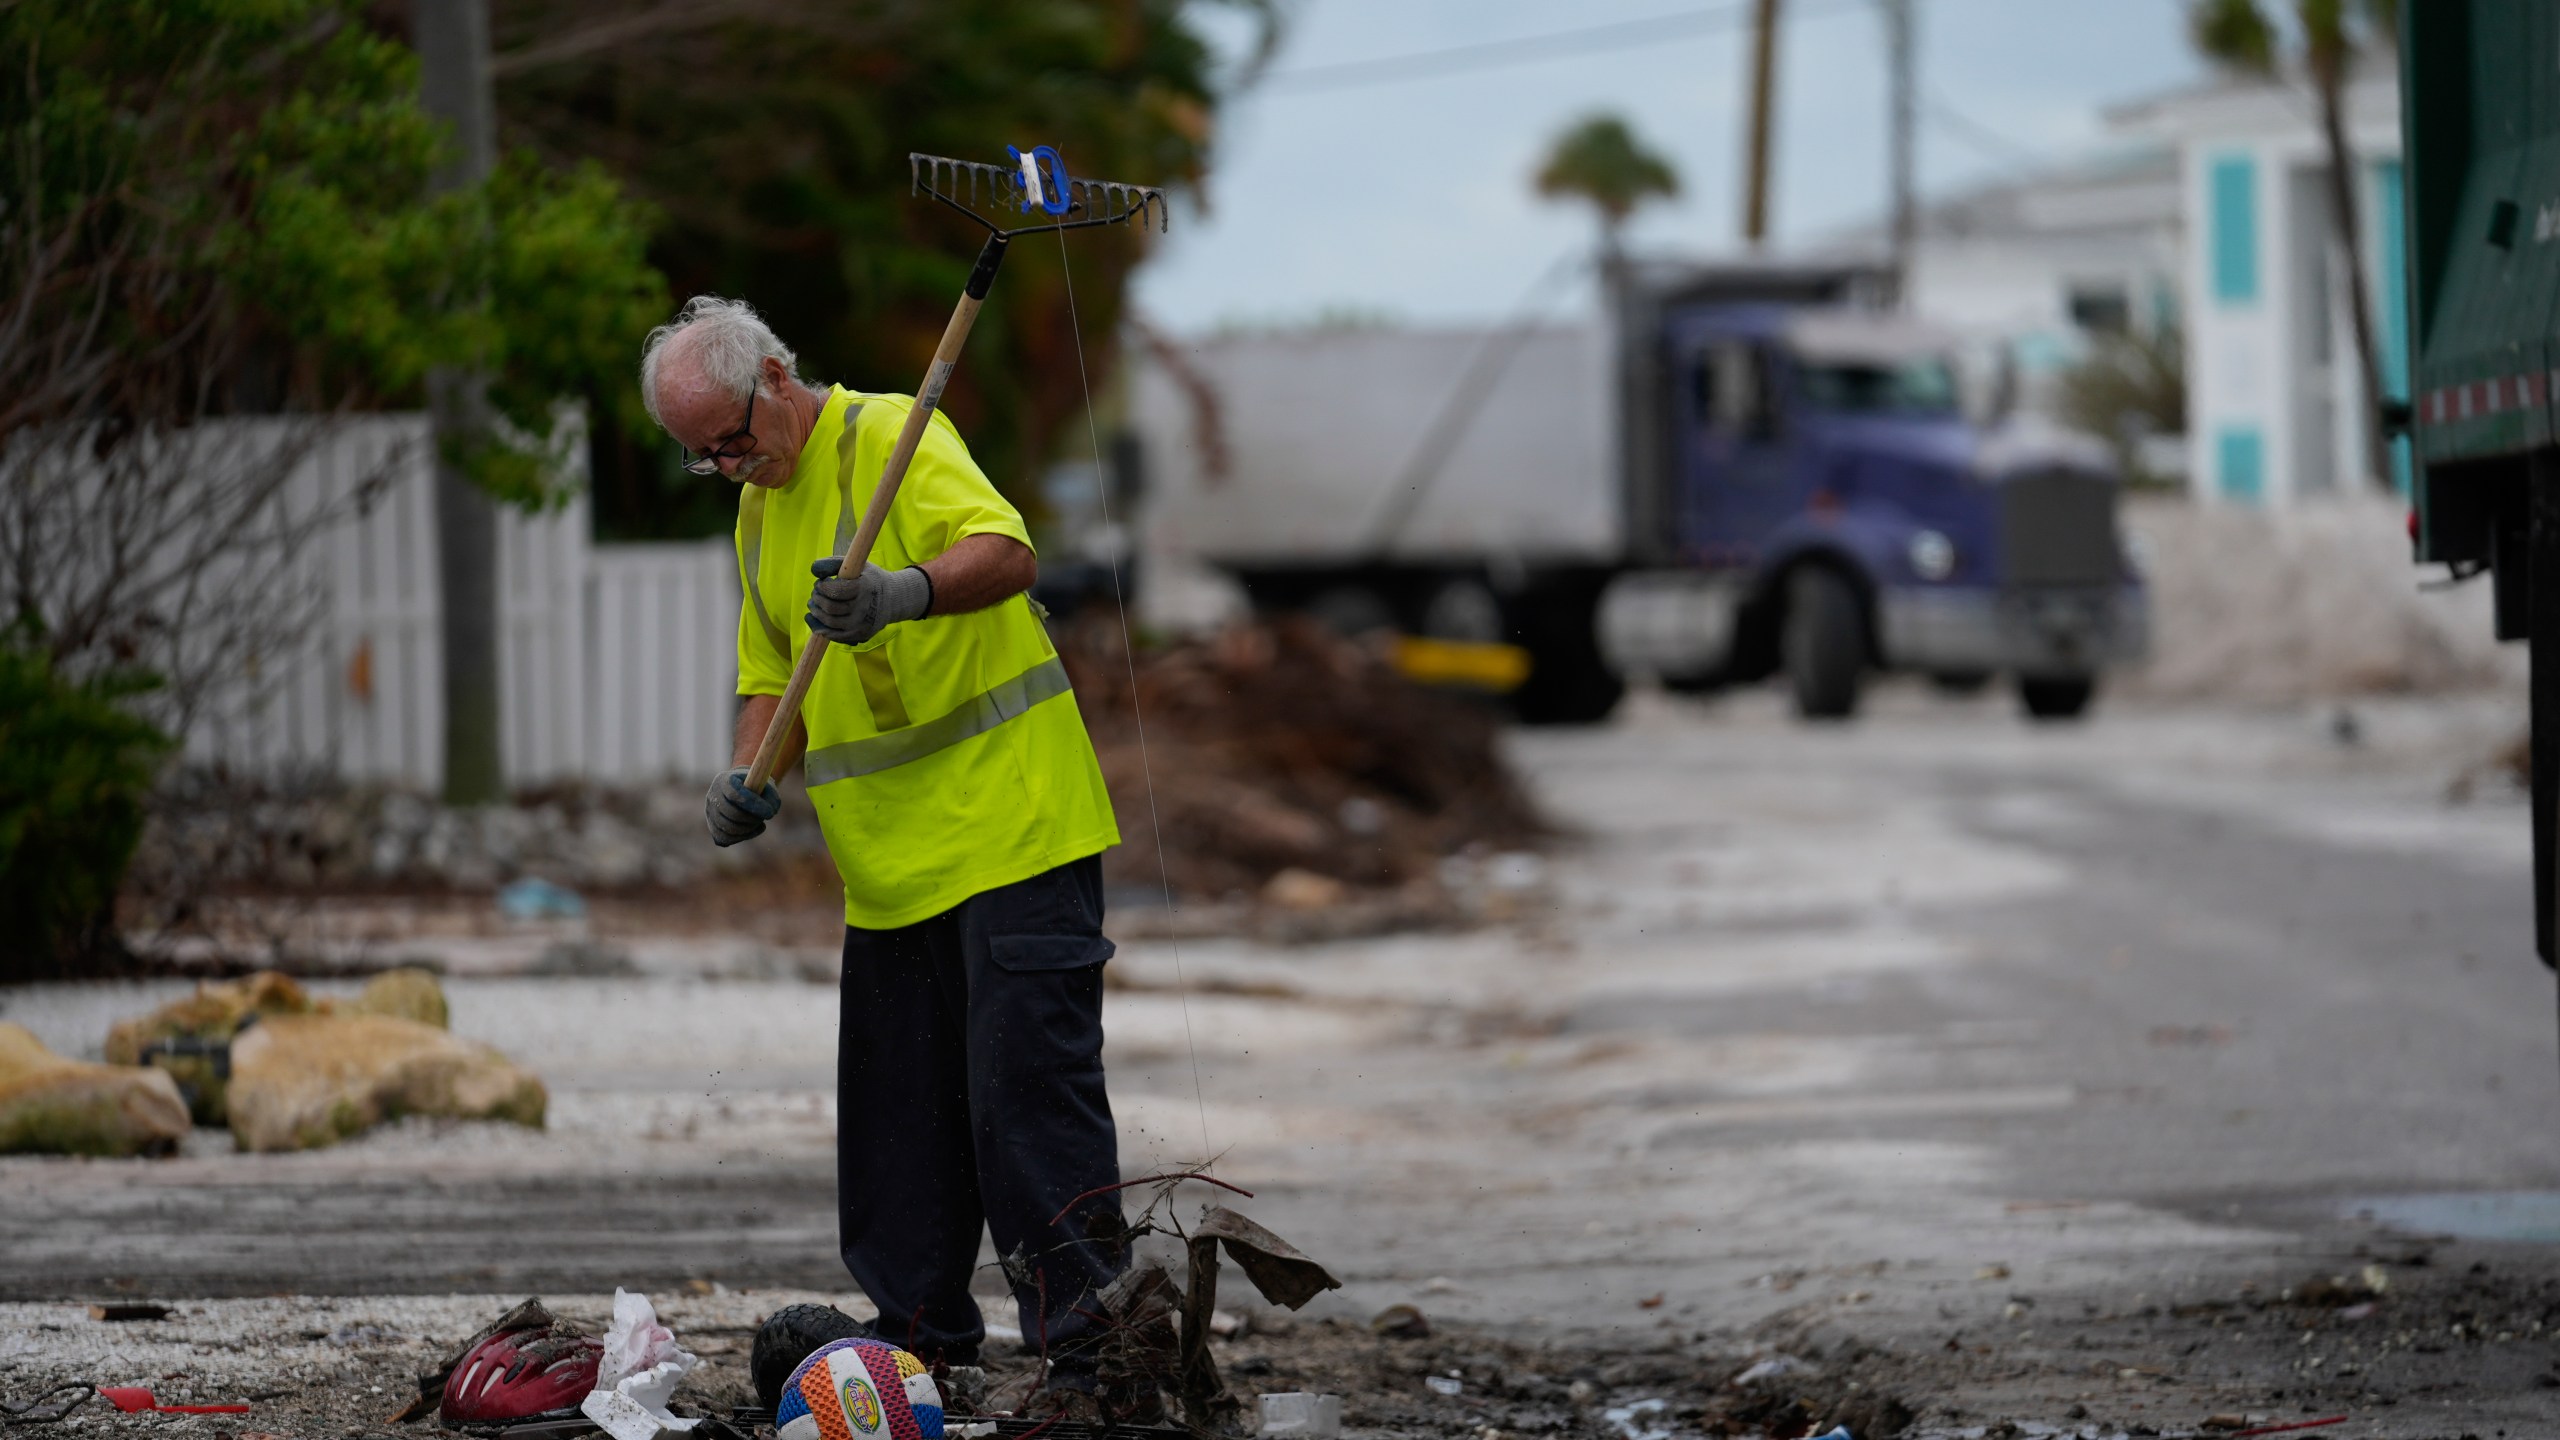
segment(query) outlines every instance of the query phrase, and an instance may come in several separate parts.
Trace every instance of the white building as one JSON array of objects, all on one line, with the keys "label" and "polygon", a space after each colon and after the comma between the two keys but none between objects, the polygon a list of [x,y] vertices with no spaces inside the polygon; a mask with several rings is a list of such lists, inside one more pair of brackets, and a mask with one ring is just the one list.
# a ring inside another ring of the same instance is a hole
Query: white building
[{"label": "white building", "polygon": [[[2201,498],[2273,505],[2328,491],[2369,486],[2360,417],[2371,400],[2363,391],[2329,190],[2329,155],[2320,132],[2316,99],[2306,86],[2222,79],[2118,109],[2108,117],[2119,133],[2164,144],[2178,155],[2184,253],[2180,264],[2186,333],[2190,483]],[[2387,394],[2406,394],[2409,350],[2398,89],[2389,65],[2376,65],[2351,85],[2347,114],[2381,382]],[[2407,463],[2403,454],[2393,459],[2404,489]]]},{"label": "white building", "polygon": [[2064,363],[2091,334],[2150,329],[2176,320],[2179,241],[2177,157],[2165,148],[2143,146],[2025,178],[1985,186],[1922,208],[1905,295],[1914,312],[1971,334],[2004,338],[2030,369]]}]

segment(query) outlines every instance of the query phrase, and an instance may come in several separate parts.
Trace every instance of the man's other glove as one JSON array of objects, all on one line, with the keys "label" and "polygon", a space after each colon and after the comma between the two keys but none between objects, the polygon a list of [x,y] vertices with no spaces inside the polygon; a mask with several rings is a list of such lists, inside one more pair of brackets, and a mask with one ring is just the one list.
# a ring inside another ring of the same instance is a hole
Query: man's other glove
[{"label": "man's other glove", "polygon": [[812,563],[811,570],[818,580],[810,599],[807,622],[814,635],[836,643],[858,646],[868,643],[891,623],[922,618],[932,605],[932,583],[919,566],[891,572],[875,564],[866,564],[858,578],[839,579],[840,558],[830,557]]},{"label": "man's other glove", "polygon": [[768,781],[760,793],[746,789],[747,767],[736,767],[715,778],[707,794],[705,807],[707,824],[715,846],[725,847],[759,836],[782,806],[777,786]]}]

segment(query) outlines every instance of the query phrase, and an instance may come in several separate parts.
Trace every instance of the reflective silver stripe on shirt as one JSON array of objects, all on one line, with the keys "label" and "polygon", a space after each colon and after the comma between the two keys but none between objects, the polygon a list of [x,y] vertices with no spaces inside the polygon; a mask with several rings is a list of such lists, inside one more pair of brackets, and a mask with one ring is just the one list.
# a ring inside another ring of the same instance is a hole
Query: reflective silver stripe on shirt
[{"label": "reflective silver stripe on shirt", "polygon": [[787,662],[793,658],[788,636],[777,624],[763,600],[757,577],[763,543],[763,523],[767,491],[749,485],[741,496],[742,515],[740,528],[744,539],[740,555],[741,578],[746,600],[781,659]]},{"label": "reflective silver stripe on shirt", "polygon": [[991,730],[1040,703],[1069,692],[1070,687],[1063,661],[1054,655],[1042,663],[974,697],[942,716],[896,731],[827,746],[808,753],[805,764],[808,785],[814,787],[884,771],[924,757]]},{"label": "reflective silver stripe on shirt", "polygon": [[858,441],[858,423],[863,407],[859,401],[848,403],[842,415],[837,451],[839,474],[839,520],[836,528],[834,554],[842,557],[851,542],[859,516],[853,504],[852,490],[855,476]]}]

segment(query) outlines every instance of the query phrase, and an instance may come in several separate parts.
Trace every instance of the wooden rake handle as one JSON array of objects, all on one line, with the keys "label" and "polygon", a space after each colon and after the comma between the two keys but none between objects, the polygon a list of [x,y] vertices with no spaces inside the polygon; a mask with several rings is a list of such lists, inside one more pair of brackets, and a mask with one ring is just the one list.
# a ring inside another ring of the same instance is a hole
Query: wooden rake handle
[{"label": "wooden rake handle", "polygon": [[[953,313],[861,521],[840,562],[838,576],[859,576],[868,560],[909,467],[946,388],[1010,241],[1006,235],[994,234],[984,244],[966,288]],[[749,793],[759,792],[775,773],[784,744],[796,721],[808,691],[831,643],[813,636],[803,645],[792,675],[750,767],[746,782]]]}]

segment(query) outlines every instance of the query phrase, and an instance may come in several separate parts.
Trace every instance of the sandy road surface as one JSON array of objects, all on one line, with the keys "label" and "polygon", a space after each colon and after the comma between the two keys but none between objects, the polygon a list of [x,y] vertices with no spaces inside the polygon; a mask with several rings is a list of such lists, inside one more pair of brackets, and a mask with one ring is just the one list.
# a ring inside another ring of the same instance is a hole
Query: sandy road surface
[{"label": "sandy road surface", "polygon": [[[2553,983],[2529,957],[2524,808],[2505,797],[2449,805],[2445,786],[2510,731],[2515,707],[2494,700],[2359,705],[2353,744],[2321,713],[2116,712],[2082,728],[2033,731],[1997,706],[1895,694],[1854,728],[1799,729],[1762,696],[1702,707],[1646,702],[1608,730],[1519,736],[1517,750],[1549,807],[1576,831],[1518,921],[1477,931],[1286,949],[1230,940],[1125,944],[1106,1022],[1128,1167],[1219,1157],[1219,1174],[1258,1191],[1251,1213],[1333,1264],[1349,1286],[1318,1305],[1350,1318],[1408,1299],[1441,1318],[1614,1345],[1889,1344],[1905,1389],[1962,1388],[1981,1413],[2060,1418],[2069,1404],[2116,1425],[2315,1400],[2355,1409],[2364,1435],[2560,1430],[2536,1308],[2560,1224]],[[158,1165],[0,1160],[0,1295],[569,1292],[685,1281],[841,1288],[831,1249],[833,994],[803,981],[691,978],[674,943],[638,979],[455,980],[454,1026],[533,1062],[555,1087],[547,1135],[409,1125],[320,1155],[248,1158],[208,1144]],[[2381,1312],[2465,1313],[2469,1263],[2512,1285],[2453,1351],[2400,1344],[2409,1377],[2377,1360],[2310,1392],[2283,1286],[2425,1253]],[[154,998],[151,986],[13,992],[0,1011],[67,1049],[93,1052],[108,1020]],[[2232,1356],[2231,1377],[2205,1379],[2206,1353]]]}]

